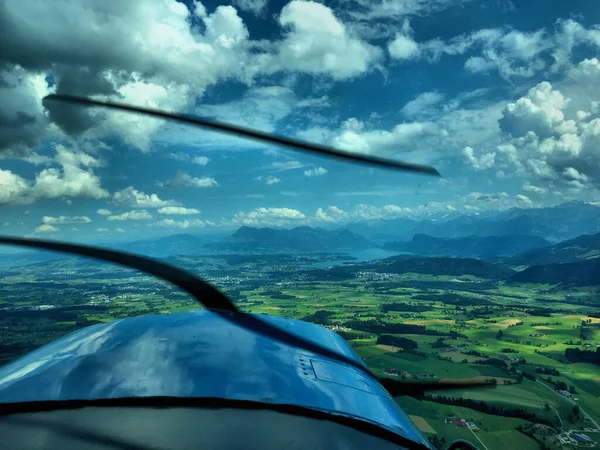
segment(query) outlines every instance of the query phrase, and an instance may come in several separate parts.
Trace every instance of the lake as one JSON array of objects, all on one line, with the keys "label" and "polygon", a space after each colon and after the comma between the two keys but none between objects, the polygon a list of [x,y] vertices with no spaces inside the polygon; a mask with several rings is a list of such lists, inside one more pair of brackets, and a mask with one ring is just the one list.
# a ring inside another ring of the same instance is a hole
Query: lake
[{"label": "lake", "polygon": [[331,267],[348,263],[354,263],[386,258],[403,254],[408,254],[405,252],[401,252],[385,250],[377,248],[369,248],[371,249],[358,250],[347,252],[349,259],[345,259],[322,261],[305,265],[304,267],[311,268],[324,268]]}]

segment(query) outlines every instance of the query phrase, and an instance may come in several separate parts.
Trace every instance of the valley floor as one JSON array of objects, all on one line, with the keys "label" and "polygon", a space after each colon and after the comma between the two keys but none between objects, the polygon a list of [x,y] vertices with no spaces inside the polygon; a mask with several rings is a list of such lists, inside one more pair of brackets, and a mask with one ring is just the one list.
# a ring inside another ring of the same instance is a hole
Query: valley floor
[{"label": "valley floor", "polygon": [[[330,281],[315,279],[306,265],[315,263],[304,259],[234,260],[188,257],[177,261],[209,279],[229,293],[243,311],[278,315],[315,322],[332,329],[344,337],[375,374],[382,377],[412,381],[481,380],[494,385],[470,390],[433,393],[425,401],[402,396],[396,400],[420,429],[437,445],[459,438],[472,440],[485,449],[518,448],[522,450],[548,448],[573,448],[573,444],[561,444],[560,440],[576,429],[599,443],[600,401],[600,366],[592,363],[570,362],[565,358],[565,348],[595,350],[600,343],[600,318],[593,317],[600,309],[597,290],[593,288],[564,290],[548,285],[506,285],[502,282],[466,276],[365,274],[352,280]],[[0,362],[7,362],[76,328],[121,317],[160,313],[165,314],[198,309],[189,297],[162,282],[116,267],[95,265],[87,266],[63,260],[4,272],[0,279]],[[455,404],[457,399],[470,399],[476,402],[469,406]],[[482,404],[495,407],[496,415],[483,410]]]}]

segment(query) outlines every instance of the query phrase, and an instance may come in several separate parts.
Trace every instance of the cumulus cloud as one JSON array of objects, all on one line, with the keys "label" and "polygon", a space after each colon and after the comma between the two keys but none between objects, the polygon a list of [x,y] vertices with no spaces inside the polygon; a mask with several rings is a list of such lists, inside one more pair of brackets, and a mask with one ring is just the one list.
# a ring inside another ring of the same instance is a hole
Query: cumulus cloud
[{"label": "cumulus cloud", "polygon": [[539,187],[534,185],[528,184],[524,184],[522,188],[524,191],[538,194],[542,194],[546,193],[547,190],[544,188]]},{"label": "cumulus cloud", "polygon": [[273,176],[259,176],[255,178],[258,181],[264,182],[265,184],[270,185],[276,184],[282,181],[278,178]]},{"label": "cumulus cloud", "polygon": [[330,8],[317,2],[294,0],[283,8],[279,17],[279,23],[287,32],[285,38],[279,45],[277,61],[281,67],[313,74],[326,74],[338,80],[354,77],[370,70],[381,58],[383,53],[380,49],[352,36],[346,26],[335,16]]},{"label": "cumulus cloud", "polygon": [[[500,128],[508,137],[507,142],[497,148],[502,165],[518,174],[532,176],[540,183],[561,183],[567,187],[575,189],[600,185],[600,112],[596,106],[600,100],[600,93],[589,84],[594,79],[597,86],[600,81],[600,61],[595,58],[585,60],[569,71],[567,77],[560,84],[560,89],[545,81],[530,89],[526,95],[507,105],[499,122]],[[574,100],[562,92],[572,92]]]},{"label": "cumulus cloud", "polygon": [[392,204],[381,206],[370,205],[362,203],[351,208],[343,210],[336,206],[330,206],[326,208],[318,208],[313,219],[318,222],[338,223],[342,223],[360,220],[373,220],[390,219],[409,216],[415,213],[413,209]]},{"label": "cumulus cloud", "polygon": [[107,215],[111,215],[113,213],[109,210],[104,208],[101,208],[96,211],[97,214],[107,216]]},{"label": "cumulus cloud", "polygon": [[596,88],[600,83],[600,60],[589,57],[567,71],[562,79],[558,79],[553,83],[542,81],[532,87],[519,98],[497,104],[485,121],[487,132],[478,137],[473,128],[483,121],[474,122],[466,116],[454,121],[460,127],[452,129],[443,123],[443,118],[437,123],[448,131],[447,144],[455,143],[462,123],[468,144],[463,146],[462,157],[476,171],[494,169],[498,178],[515,177],[523,179],[525,192],[543,194],[547,192],[579,199],[583,195],[591,196],[600,189],[600,100],[600,92]]},{"label": "cumulus cloud", "polygon": [[31,188],[30,183],[21,177],[7,170],[0,169],[0,204],[8,204],[31,203],[35,200],[31,195]]},{"label": "cumulus cloud", "polygon": [[411,27],[408,19],[405,19],[402,26],[396,35],[394,40],[388,44],[388,52],[393,59],[400,60],[407,60],[417,58],[420,56],[420,50],[418,45],[413,38],[414,33]]},{"label": "cumulus cloud", "polygon": [[520,202],[520,206],[531,206],[534,204],[533,203],[530,198],[524,195],[520,194],[515,196],[515,199],[519,204]]},{"label": "cumulus cloud", "polygon": [[[325,76],[338,80],[348,79],[368,72],[380,61],[383,53],[379,48],[360,39],[326,6],[316,2],[295,0],[285,5],[277,19],[284,36],[278,40],[252,41],[247,28],[234,7],[222,5],[210,12],[199,2],[195,2],[193,12],[184,4],[173,0],[130,0],[124,3],[91,0],[73,5],[69,2],[24,2],[5,0],[0,21],[0,28],[6,30],[0,62],[0,103],[4,104],[0,117],[0,148],[21,153],[35,146],[54,124],[67,135],[91,138],[117,134],[128,143],[145,151],[149,149],[151,136],[163,125],[161,120],[117,112],[75,108],[48,101],[42,108],[41,99],[51,91],[119,100],[140,105],[179,111],[188,110],[208,87],[225,80],[236,80],[250,85],[257,76],[285,72],[299,72]],[[265,10],[266,0],[236,0],[236,7],[257,14]],[[55,85],[50,89],[44,78],[51,72]]]},{"label": "cumulus cloud", "polygon": [[488,169],[494,166],[495,158],[496,154],[493,152],[489,153],[485,153],[478,157],[474,156],[474,150],[470,147],[466,146],[463,150],[463,155],[467,163],[471,165],[474,170],[481,170]]},{"label": "cumulus cloud", "polygon": [[499,123],[501,129],[514,137],[522,137],[531,131],[539,137],[548,137],[562,130],[574,131],[575,122],[565,123],[563,110],[570,101],[562,95],[560,91],[553,89],[549,82],[543,82],[529,90],[528,94],[513,103],[509,103],[503,112],[503,116]]},{"label": "cumulus cloud", "polygon": [[428,122],[418,122],[402,123],[393,127],[391,131],[378,129],[366,130],[364,123],[352,117],[343,123],[340,131],[334,133],[331,142],[336,148],[362,153],[373,153],[394,150],[404,147],[413,142],[415,139],[438,133],[438,128],[435,124]]},{"label": "cumulus cloud", "polygon": [[176,206],[177,202],[170,200],[163,200],[159,198],[157,194],[147,194],[130,186],[123,190],[114,193],[113,198],[113,202],[117,204],[137,208],[159,208],[167,206]]},{"label": "cumulus cloud", "polygon": [[356,218],[368,220],[389,219],[408,215],[414,211],[410,208],[402,207],[392,204],[386,205],[382,207],[364,204],[358,204],[350,214]]},{"label": "cumulus cloud", "polygon": [[[2,57],[8,62],[19,65],[31,73],[52,71],[57,82],[56,91],[104,97],[118,97],[129,102],[169,109],[182,110],[192,99],[192,90],[201,95],[205,88],[230,72],[237,72],[236,48],[247,39],[247,30],[231,6],[222,6],[202,18],[207,30],[202,36],[192,32],[189,10],[183,4],[165,0],[149,3],[145,0],[133,0],[123,4],[115,2],[92,1],[74,5],[64,1],[50,5],[43,2],[26,4],[10,0],[4,6],[1,27],[9,31],[4,42],[6,50]],[[68,133],[75,134],[92,129],[102,133],[117,132],[130,143],[143,149],[147,148],[149,136],[162,123],[156,120],[116,113],[101,113],[47,103],[50,119]],[[41,94],[33,91],[28,100],[40,105]],[[64,32],[64,23],[70,23],[68,33]],[[124,78],[122,72],[133,75]]]},{"label": "cumulus cloud", "polygon": [[539,207],[530,198],[524,195],[520,194],[512,196],[505,192],[481,193],[483,192],[470,192],[472,193],[457,197],[451,201],[437,202],[432,202],[412,208],[412,215],[416,217],[423,215],[428,215],[434,213],[445,213],[458,211],[465,214],[474,214],[489,211],[504,211],[513,208],[521,208],[525,209]]},{"label": "cumulus cloud", "polygon": [[309,177],[323,176],[324,175],[328,173],[327,169],[326,169],[322,167],[318,167],[316,168],[315,168],[304,171],[304,176]]},{"label": "cumulus cloud", "polygon": [[216,225],[212,222],[198,219],[193,219],[180,221],[176,221],[171,219],[164,219],[151,225],[156,227],[167,228],[185,229],[192,228],[204,228],[208,226],[212,226]]},{"label": "cumulus cloud", "polygon": [[108,216],[107,221],[130,221],[147,220],[152,219],[152,215],[146,210],[135,210],[127,212],[118,215],[114,215]]},{"label": "cumulus cloud", "polygon": [[[569,66],[574,49],[578,46],[600,47],[600,32],[597,26],[586,28],[574,20],[565,20],[559,19],[553,29],[541,29],[533,31],[522,31],[506,27],[481,29],[445,40],[438,38],[423,42],[416,42],[409,23],[406,19],[395,37],[388,45],[388,51],[393,59],[402,60],[422,58],[430,62],[436,62],[443,56],[468,56],[464,64],[466,70],[475,73],[486,73],[495,71],[505,78],[530,78],[546,69],[557,71]],[[550,60],[554,60],[554,64],[549,67]]]},{"label": "cumulus cloud", "polygon": [[100,178],[93,173],[91,167],[101,167],[103,164],[98,160],[87,154],[69,149],[60,144],[56,146],[56,162],[61,165],[61,169],[55,168],[50,168],[42,170],[37,176],[34,184],[31,189],[34,197],[41,198],[79,197],[97,199],[105,198],[109,196],[109,192],[102,188]]},{"label": "cumulus cloud", "polygon": [[180,188],[186,187],[203,188],[215,187],[219,185],[214,178],[210,177],[194,177],[182,171],[178,171],[176,175],[173,179],[163,182],[156,183],[161,187]]},{"label": "cumulus cloud", "polygon": [[93,220],[86,216],[75,216],[71,217],[65,216],[54,217],[50,216],[44,216],[41,221],[45,224],[55,225],[58,224],[74,224],[89,223]]},{"label": "cumulus cloud", "polygon": [[210,160],[207,156],[196,156],[181,152],[173,152],[169,153],[169,157],[178,161],[189,163],[198,164],[196,165],[206,166]]},{"label": "cumulus cloud", "polygon": [[164,215],[191,215],[200,214],[200,210],[193,208],[177,207],[171,206],[169,207],[163,207],[157,210],[158,213]]},{"label": "cumulus cloud", "polygon": [[343,210],[335,206],[330,206],[326,209],[318,208],[315,214],[315,219],[318,221],[330,222],[330,223],[334,222],[338,222],[346,220],[348,218],[348,214]]},{"label": "cumulus cloud", "polygon": [[43,224],[39,226],[34,230],[34,233],[46,233],[55,232],[59,231],[59,228],[52,226],[54,225],[47,224]]},{"label": "cumulus cloud", "polygon": [[0,169],[0,203],[27,204],[33,203],[39,199],[69,198],[73,197],[97,199],[108,197],[110,193],[101,187],[101,179],[93,173],[93,168],[103,166],[101,161],[75,148],[69,148],[58,143],[54,148],[56,152],[53,162],[59,166],[45,169],[38,173],[33,181],[29,181],[9,171]]},{"label": "cumulus cloud", "polygon": [[252,226],[279,226],[296,223],[305,220],[307,217],[297,209],[287,208],[261,207],[249,212],[239,212],[235,214],[231,223]]}]

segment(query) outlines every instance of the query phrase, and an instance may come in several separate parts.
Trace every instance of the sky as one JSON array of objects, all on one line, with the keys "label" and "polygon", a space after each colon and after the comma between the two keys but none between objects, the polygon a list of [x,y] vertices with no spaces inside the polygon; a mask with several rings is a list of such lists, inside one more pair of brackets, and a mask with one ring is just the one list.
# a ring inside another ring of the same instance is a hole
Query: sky
[{"label": "sky", "polygon": [[[0,5],[0,27],[3,31],[0,53],[0,234],[73,240],[134,239],[183,232],[197,233],[232,230],[240,226],[339,226],[355,221],[545,207],[573,200],[600,201],[600,11],[595,0],[552,1],[544,0],[339,0],[335,2],[236,0],[229,5],[206,1],[136,0],[109,2],[102,0],[4,0]],[[433,165],[443,174],[441,178],[385,170],[314,156],[134,115],[61,105],[41,100],[50,93],[76,94],[203,116],[336,147],[344,150]]]}]

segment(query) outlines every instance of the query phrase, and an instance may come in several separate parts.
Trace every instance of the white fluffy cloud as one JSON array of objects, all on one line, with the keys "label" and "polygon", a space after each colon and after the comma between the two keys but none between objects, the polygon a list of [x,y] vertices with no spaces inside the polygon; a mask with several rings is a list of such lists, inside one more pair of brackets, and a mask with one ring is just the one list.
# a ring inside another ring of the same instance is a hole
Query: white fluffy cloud
[{"label": "white fluffy cloud", "polygon": [[543,194],[547,192],[548,191],[544,188],[529,184],[525,184],[522,188],[524,191],[539,194]]},{"label": "white fluffy cloud", "polygon": [[96,211],[97,214],[107,216],[107,215],[111,215],[113,213],[109,210],[104,208],[101,208]]},{"label": "white fluffy cloud", "polygon": [[186,229],[191,228],[204,228],[208,226],[212,226],[216,225],[212,222],[198,219],[193,219],[180,221],[176,221],[171,219],[164,219],[151,225],[154,226],[164,228]]},{"label": "white fluffy cloud", "polygon": [[463,149],[463,155],[468,164],[475,170],[481,170],[488,169],[494,166],[495,158],[496,155],[495,152],[485,153],[478,157],[474,156],[474,150],[468,146]]},{"label": "white fluffy cloud", "polygon": [[335,206],[330,206],[326,209],[318,208],[315,214],[315,218],[317,221],[330,222],[337,222],[344,221],[348,218],[348,214],[343,210]]},{"label": "white fluffy cloud", "polygon": [[169,207],[162,207],[157,210],[158,213],[164,215],[193,215],[200,214],[200,210],[193,208],[177,207],[171,206]]},{"label": "white fluffy cloud", "polygon": [[0,169],[0,204],[7,204],[30,203],[34,200],[30,195],[31,188],[30,184],[26,180],[10,171]]},{"label": "white fluffy cloud", "polygon": [[281,182],[282,181],[278,178],[273,176],[259,176],[255,178],[258,181],[264,182],[265,184],[270,185],[276,184]]},{"label": "white fluffy cloud", "polygon": [[93,173],[93,168],[103,166],[101,161],[77,149],[58,144],[54,148],[56,152],[53,162],[59,166],[44,169],[36,175],[33,181],[27,180],[9,171],[0,169],[0,203],[27,204],[32,203],[39,199],[69,198],[73,197],[99,199],[108,197],[109,193],[101,187],[101,179]]},{"label": "white fluffy cloud", "polygon": [[383,52],[379,48],[353,37],[345,25],[335,16],[330,8],[317,2],[309,1],[293,0],[283,8],[279,17],[279,22],[281,26],[288,30],[284,39],[279,45],[277,60],[280,67],[315,74],[326,74],[335,79],[347,79],[365,73],[377,62],[381,59]]},{"label": "white fluffy cloud", "polygon": [[[416,42],[413,37],[414,33],[406,19],[393,40],[388,43],[388,50],[391,57],[398,60],[405,60],[423,58],[431,62],[436,62],[443,56],[456,56],[469,55],[464,64],[466,70],[475,73],[485,73],[496,70],[503,78],[531,77],[545,69],[556,71],[569,65],[574,48],[580,45],[587,45],[593,47],[600,47],[600,31],[597,25],[588,29],[576,21],[570,20],[558,20],[554,29],[529,31],[523,31],[507,28],[482,29],[446,40],[437,38],[423,42]],[[555,60],[550,68],[549,60]]]},{"label": "white fluffy cloud", "polygon": [[[3,108],[0,114],[0,148],[23,153],[46,135],[49,123],[58,125],[66,134],[91,138],[118,134],[128,143],[145,151],[149,149],[151,137],[162,124],[160,120],[123,113],[69,107],[49,102],[45,105],[49,113],[45,114],[40,99],[51,91],[44,79],[50,71],[56,81],[55,92],[115,99],[135,104],[179,111],[189,109],[208,87],[227,79],[251,84],[256,77],[276,73],[302,72],[342,80],[361,75],[374,68],[383,56],[382,50],[360,39],[326,6],[316,2],[295,0],[284,6],[277,20],[283,32],[283,39],[252,41],[246,26],[233,6],[219,6],[210,12],[197,0],[192,13],[183,3],[173,0],[129,0],[125,2],[94,0],[73,4],[69,1],[24,3],[17,0],[5,0],[0,28],[7,30],[3,44],[0,97]],[[235,0],[238,8],[258,14],[264,11],[267,0]]]},{"label": "white fluffy cloud", "polygon": [[[391,131],[374,129],[366,131],[364,123],[354,118],[346,120],[339,132],[334,132],[334,136],[330,138],[333,145],[338,148],[350,151],[362,153],[371,153],[384,152],[394,150],[399,150],[414,142],[415,139],[434,134],[439,131],[435,124],[428,122],[418,122],[402,123],[393,127]],[[420,152],[422,157],[427,155],[424,155]]]},{"label": "white fluffy cloud", "polygon": [[48,233],[55,232],[59,231],[59,229],[49,224],[43,224],[39,226],[34,230],[34,233]]},{"label": "white fluffy cloud", "polygon": [[562,130],[569,131],[575,131],[575,122],[566,123],[563,111],[569,102],[558,90],[554,90],[549,82],[543,82],[529,90],[528,94],[513,103],[509,103],[503,112],[503,117],[499,122],[501,129],[514,137],[522,137],[531,131],[539,137],[549,137]]},{"label": "white fluffy cloud", "polygon": [[114,215],[108,216],[107,221],[130,221],[147,220],[152,219],[152,215],[146,210],[135,210],[127,212],[118,215]]},{"label": "white fluffy cloud", "polygon": [[113,203],[136,208],[159,208],[167,206],[176,206],[177,202],[170,200],[163,200],[159,198],[157,194],[147,194],[130,186],[123,190],[114,193],[113,198]]},{"label": "white fluffy cloud", "polygon": [[[6,36],[4,57],[32,71],[53,71],[57,82],[57,91],[92,95],[116,97],[139,104],[177,110],[185,108],[195,95],[202,95],[205,88],[226,76],[240,73],[240,55],[244,60],[245,51],[238,51],[247,39],[248,33],[232,6],[220,6],[211,14],[205,14],[200,17],[206,28],[205,34],[195,33],[191,26],[190,13],[184,4],[169,0],[132,0],[125,3],[92,0],[74,5],[69,2],[33,2],[25,3],[9,0],[4,5],[1,27],[10,31]],[[149,136],[162,123],[156,120],[116,113],[101,113],[50,105],[50,119],[68,132],[95,131],[91,134],[117,132],[130,143],[143,149],[147,148]],[[32,93],[33,100],[38,104],[41,96]],[[131,77],[122,77],[121,72],[129,73]],[[63,28],[69,23],[68,34]]]},{"label": "white fluffy cloud", "polygon": [[296,209],[288,208],[283,208],[261,207],[249,212],[239,212],[235,214],[232,223],[236,224],[252,226],[281,226],[300,222],[308,218],[302,213]]},{"label": "white fluffy cloud", "polygon": [[101,187],[101,183],[100,178],[93,173],[91,167],[100,167],[102,163],[91,156],[84,153],[71,150],[59,144],[56,147],[57,154],[56,161],[62,166],[61,169],[53,168],[44,169],[37,175],[35,183],[32,187],[33,197],[40,198],[81,197],[86,198],[99,199],[108,197],[109,193]]},{"label": "white fluffy cloud", "polygon": [[188,163],[191,163],[203,166],[206,166],[210,160],[207,156],[196,156],[181,152],[174,152],[169,154],[169,157],[176,160]]},{"label": "white fluffy cloud", "polygon": [[401,60],[405,60],[417,58],[420,56],[420,50],[418,44],[415,42],[413,37],[414,33],[407,18],[405,19],[401,28],[395,37],[395,39],[388,44],[388,52],[393,59]]},{"label": "white fluffy cloud", "polygon": [[[507,105],[499,122],[501,128],[508,138],[506,142],[497,148],[497,157],[506,170],[533,177],[540,183],[559,183],[572,189],[580,189],[600,186],[600,111],[597,107],[600,103],[600,92],[595,88],[600,82],[600,61],[595,58],[585,60],[570,70],[564,81],[558,83],[560,89],[547,82],[542,82],[530,89],[526,95]],[[572,99],[563,92],[574,94]]]},{"label": "white fluffy cloud", "polygon": [[179,170],[176,175],[173,179],[163,182],[159,182],[158,185],[163,187],[178,188],[188,187],[201,188],[206,188],[219,186],[214,178],[210,177],[193,177],[190,175]]},{"label": "white fluffy cloud", "polygon": [[326,169],[322,167],[318,167],[304,171],[304,176],[307,177],[311,177],[322,176],[328,173],[327,169]]},{"label": "white fluffy cloud", "polygon": [[60,224],[76,224],[89,223],[93,220],[86,216],[75,216],[71,217],[65,216],[54,217],[50,216],[44,216],[41,221],[45,224],[55,225]]}]

